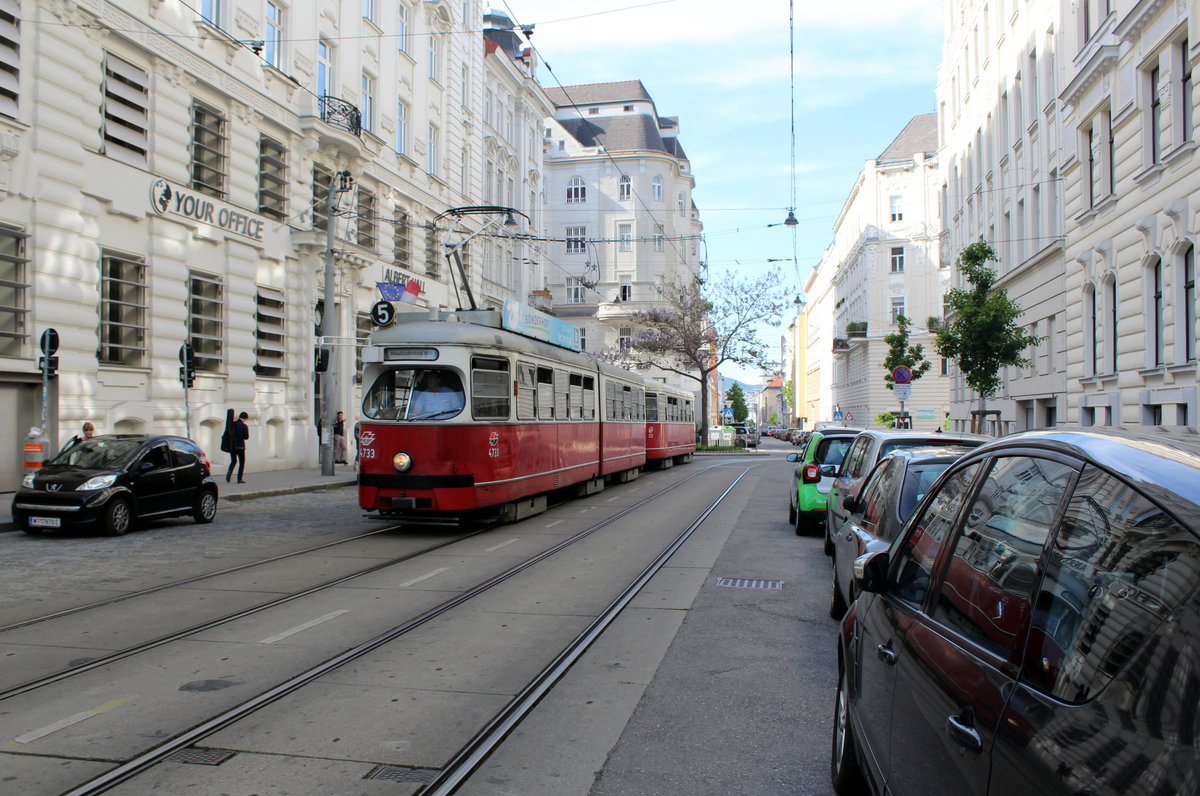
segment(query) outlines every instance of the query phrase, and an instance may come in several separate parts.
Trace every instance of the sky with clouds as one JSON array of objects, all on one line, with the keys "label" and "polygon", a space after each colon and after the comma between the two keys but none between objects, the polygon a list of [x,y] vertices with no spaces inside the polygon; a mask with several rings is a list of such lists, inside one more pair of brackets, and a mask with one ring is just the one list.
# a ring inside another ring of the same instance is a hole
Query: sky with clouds
[{"label": "sky with clouds", "polygon": [[[495,0],[492,5],[522,26],[535,25],[532,41],[542,61],[538,79],[545,86],[641,79],[662,115],[680,117],[680,140],[697,179],[693,197],[705,228],[708,264],[715,276],[732,270],[753,277],[780,266],[794,293],[832,240],[832,226],[865,161],[879,155],[914,115],[935,111],[936,71],[942,44],[942,3],[931,0],[845,0],[818,3],[796,0],[790,24],[788,0],[731,3],[724,0],[574,0]],[[796,197],[792,199],[792,73],[794,77]],[[721,373],[758,384],[758,373],[724,366]],[[777,351],[780,329],[762,329],[763,339]],[[781,226],[789,206],[801,222],[795,229]],[[789,30],[794,31],[794,54],[789,54]]]}]

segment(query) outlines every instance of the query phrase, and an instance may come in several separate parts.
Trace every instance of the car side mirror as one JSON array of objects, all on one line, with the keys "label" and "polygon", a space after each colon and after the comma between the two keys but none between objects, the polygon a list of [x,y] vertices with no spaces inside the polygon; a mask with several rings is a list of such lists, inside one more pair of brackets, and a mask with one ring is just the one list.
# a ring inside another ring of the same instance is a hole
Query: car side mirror
[{"label": "car side mirror", "polygon": [[838,465],[830,464],[825,465],[821,465],[819,470],[822,477],[836,477],[838,470]]},{"label": "car side mirror", "polygon": [[849,513],[856,513],[859,509],[859,504],[855,497],[851,495],[847,495],[841,504]]},{"label": "car side mirror", "polygon": [[788,453],[786,456],[786,460],[789,462],[796,462],[800,460],[800,454],[796,453]]},{"label": "car side mirror", "polygon": [[883,593],[886,589],[888,562],[889,564],[888,551],[877,551],[859,556],[853,563],[853,574],[856,590],[860,592],[877,593]]},{"label": "car side mirror", "polygon": [[139,472],[145,472],[151,470],[155,468],[155,464],[150,461],[141,461],[138,468]]}]

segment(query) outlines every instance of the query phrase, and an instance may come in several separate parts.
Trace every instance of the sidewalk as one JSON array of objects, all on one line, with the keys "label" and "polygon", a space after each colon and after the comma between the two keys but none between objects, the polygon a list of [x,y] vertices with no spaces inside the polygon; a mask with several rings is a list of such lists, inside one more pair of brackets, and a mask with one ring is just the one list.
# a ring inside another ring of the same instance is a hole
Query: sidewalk
[{"label": "sidewalk", "polygon": [[[214,473],[214,479],[218,483],[219,500],[242,500],[273,495],[286,494],[355,485],[357,481],[357,474],[351,466],[337,465],[333,476],[322,476],[319,468],[271,471],[258,473],[246,473],[245,484],[225,483],[223,472]],[[14,492],[0,493],[0,532],[17,530],[12,522],[11,511]]]}]

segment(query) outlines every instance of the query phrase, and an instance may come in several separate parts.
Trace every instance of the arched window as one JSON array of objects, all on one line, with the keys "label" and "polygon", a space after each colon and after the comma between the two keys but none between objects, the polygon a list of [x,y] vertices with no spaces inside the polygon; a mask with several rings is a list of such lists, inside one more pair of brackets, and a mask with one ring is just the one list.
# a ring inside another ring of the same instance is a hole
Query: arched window
[{"label": "arched window", "polygon": [[586,184],[583,178],[577,176],[572,178],[567,182],[566,203],[582,203],[586,201]]},{"label": "arched window", "polygon": [[652,198],[654,201],[661,202],[664,200],[664,190],[662,176],[655,176],[652,180]]},{"label": "arched window", "polygon": [[619,201],[627,201],[631,199],[631,178],[627,175],[623,175],[619,181],[619,188],[618,197]]}]

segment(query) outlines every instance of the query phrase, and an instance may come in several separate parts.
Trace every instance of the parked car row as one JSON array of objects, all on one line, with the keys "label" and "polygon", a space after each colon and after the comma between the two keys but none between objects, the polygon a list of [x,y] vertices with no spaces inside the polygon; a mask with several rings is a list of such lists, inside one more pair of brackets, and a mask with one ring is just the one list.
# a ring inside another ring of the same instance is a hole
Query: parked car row
[{"label": "parked car row", "polygon": [[[1116,428],[1050,429],[990,441],[959,435],[874,432],[829,428],[814,433],[803,453],[787,457],[797,463],[788,509],[803,505],[802,489],[820,492],[820,481],[805,481],[805,470],[830,479],[824,512],[827,551],[834,556],[830,615],[842,616],[830,772],[838,794],[1180,794],[1200,791],[1197,721],[1200,691],[1200,437],[1191,428],[1138,430]],[[797,532],[816,530],[812,513],[804,524],[796,511]]]},{"label": "parked car row", "polygon": [[190,515],[199,523],[212,523],[217,511],[218,492],[207,456],[194,441],[183,437],[135,435],[96,435],[61,452],[36,471],[27,474],[13,498],[12,515],[14,524],[32,535],[62,529],[97,528],[110,535],[123,535],[140,519]]}]

